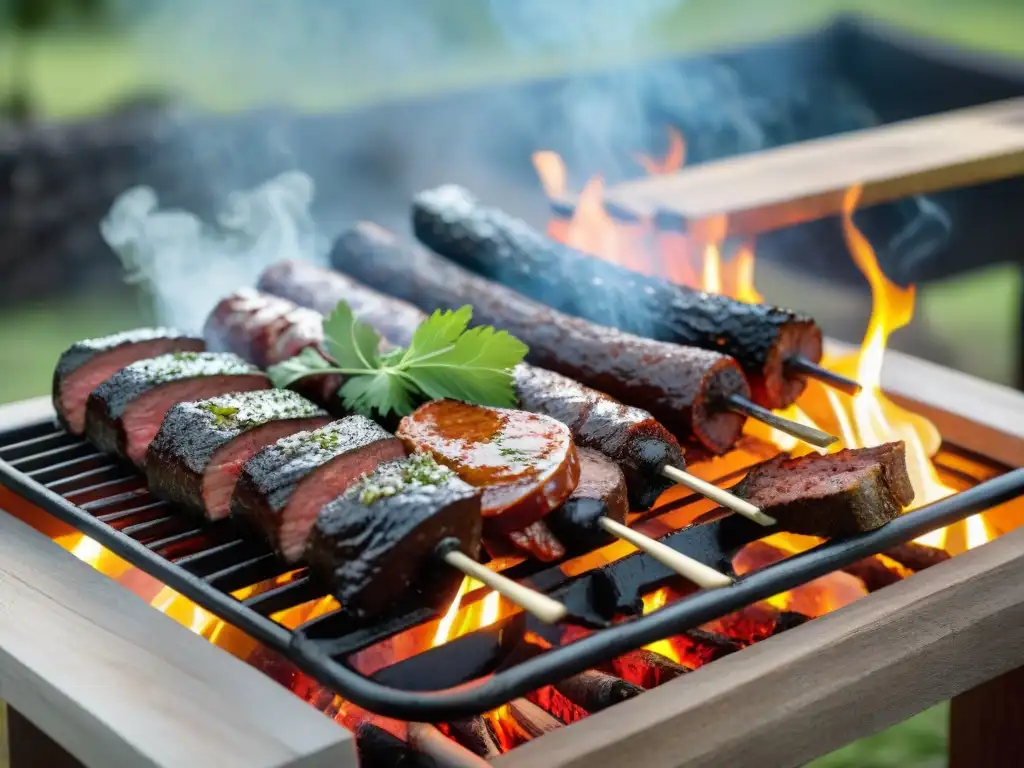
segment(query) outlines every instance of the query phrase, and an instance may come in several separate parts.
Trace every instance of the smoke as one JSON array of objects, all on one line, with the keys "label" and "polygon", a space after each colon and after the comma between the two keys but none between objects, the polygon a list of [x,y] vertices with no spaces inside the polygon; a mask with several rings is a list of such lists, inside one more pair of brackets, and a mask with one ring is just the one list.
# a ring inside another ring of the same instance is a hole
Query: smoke
[{"label": "smoke", "polygon": [[130,188],[117,199],[100,227],[102,236],[121,261],[127,281],[140,285],[153,300],[159,322],[185,331],[200,332],[210,311],[221,298],[240,287],[254,284],[261,270],[282,258],[324,262],[328,245],[318,236],[309,209],[314,193],[313,181],[305,174],[289,171],[249,191],[232,194],[212,227],[190,212],[160,209],[157,194],[149,187]]}]

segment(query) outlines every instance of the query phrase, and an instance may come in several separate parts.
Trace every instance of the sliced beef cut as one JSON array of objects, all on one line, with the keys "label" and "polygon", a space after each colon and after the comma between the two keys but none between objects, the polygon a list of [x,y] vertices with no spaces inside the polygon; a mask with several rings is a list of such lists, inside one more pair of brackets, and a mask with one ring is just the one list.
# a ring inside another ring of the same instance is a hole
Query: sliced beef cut
[{"label": "sliced beef cut", "polygon": [[542,562],[554,562],[566,557],[566,548],[542,519],[521,530],[506,534],[488,533],[486,524],[484,529],[483,547],[492,558],[513,557],[529,557]]},{"label": "sliced beef cut", "polygon": [[320,511],[310,537],[306,554],[311,570],[327,583],[344,608],[357,615],[381,614],[401,599],[416,594],[424,603],[440,606],[451,600],[461,583],[462,573],[446,565],[438,555],[439,545],[448,540],[474,559],[479,553],[481,530],[481,491],[460,480],[454,472],[436,462],[427,454],[417,454],[409,458],[387,463],[359,481]]},{"label": "sliced beef cut", "polygon": [[157,496],[180,504],[215,521],[228,516],[233,493],[243,464],[262,448],[299,431],[316,429],[330,422],[328,413],[293,391],[273,389],[229,394],[205,400],[177,404],[169,411],[156,437],[150,445],[146,462],[146,473],[150,490]]},{"label": "sliced beef cut", "polygon": [[197,352],[206,349],[203,340],[166,328],[140,328],[103,337],[78,341],[62,353],[55,369],[53,380],[53,404],[59,419],[70,433],[80,435],[84,432],[86,403],[90,394],[101,384],[122,368],[137,361],[173,352]]},{"label": "sliced beef cut", "polygon": [[544,521],[559,540],[564,543],[571,554],[579,554],[605,545],[614,539],[600,527],[599,520],[604,517],[625,524],[629,507],[625,477],[619,466],[605,455],[585,448],[579,448],[580,468],[580,477],[578,485],[564,505],[550,514]]},{"label": "sliced beef cut", "polygon": [[508,534],[522,529],[541,519],[568,499],[579,480],[578,455],[567,426],[551,418],[523,411],[477,406],[451,400],[441,400],[425,404],[402,420],[397,433],[409,450],[427,452],[470,484],[483,490],[482,511],[489,534]]},{"label": "sliced beef cut", "polygon": [[246,519],[260,530],[288,563],[295,563],[302,557],[310,530],[321,508],[344,492],[362,476],[373,471],[382,463],[405,457],[406,451],[402,442],[372,421],[362,416],[350,416],[309,432],[294,434],[262,449],[243,465],[231,504],[232,514]]},{"label": "sliced beef cut", "polygon": [[141,467],[150,443],[159,431],[165,416],[172,406],[180,402],[204,399],[223,394],[271,388],[270,380],[258,369],[233,354],[202,352],[180,352],[136,362],[121,369],[97,388],[87,400],[85,430],[87,438],[100,450],[124,456]]},{"label": "sliced beef cut", "polygon": [[796,533],[828,537],[844,536],[877,528],[898,516],[915,496],[907,471],[904,442],[886,443],[874,448],[849,449],[826,455],[812,454],[797,458],[778,457],[756,467],[734,488],[733,492],[761,508],[765,513],[777,519],[781,528]]}]

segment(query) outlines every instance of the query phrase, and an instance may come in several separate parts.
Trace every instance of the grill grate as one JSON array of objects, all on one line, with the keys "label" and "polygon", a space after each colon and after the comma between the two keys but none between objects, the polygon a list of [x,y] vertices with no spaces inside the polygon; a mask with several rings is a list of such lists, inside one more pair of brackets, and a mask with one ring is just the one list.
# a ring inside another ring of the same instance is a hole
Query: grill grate
[{"label": "grill grate", "polygon": [[[539,687],[568,677],[646,644],[669,637],[1024,494],[1024,469],[1014,470],[904,516],[874,532],[825,544],[740,578],[732,587],[695,593],[653,613],[611,626],[612,616],[633,613],[643,595],[675,580],[673,574],[641,552],[571,577],[561,567],[525,562],[504,572],[564,602],[577,621],[599,629],[583,639],[498,672],[473,687],[445,690],[495,670],[503,644],[529,630],[559,643],[560,629],[541,625],[520,613],[366,677],[353,669],[349,657],[378,642],[438,616],[437,610],[413,604],[397,607],[392,614],[369,624],[336,609],[290,631],[271,616],[326,595],[316,581],[283,565],[267,545],[228,521],[210,525],[151,497],[140,474],[102,454],[48,421],[0,433],[0,482],[219,617],[287,657],[301,669],[357,705],[379,714],[410,721],[440,722],[485,712]],[[741,546],[767,535],[767,531],[737,516],[723,516],[688,526],[661,538],[668,545],[722,571],[731,571],[731,557]],[[688,496],[670,506],[676,508],[699,502]],[[247,589],[277,581],[268,588]]]}]

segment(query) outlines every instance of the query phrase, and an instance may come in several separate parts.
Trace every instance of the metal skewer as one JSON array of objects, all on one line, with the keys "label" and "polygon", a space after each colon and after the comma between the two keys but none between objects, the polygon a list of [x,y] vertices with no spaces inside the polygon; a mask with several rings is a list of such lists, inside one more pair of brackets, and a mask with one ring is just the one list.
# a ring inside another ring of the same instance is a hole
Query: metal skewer
[{"label": "metal skewer", "polygon": [[756,404],[749,400],[733,393],[726,398],[726,405],[730,409],[759,421],[819,448],[825,448],[837,442],[839,438],[812,427],[806,426],[780,416],[765,408]]},{"label": "metal skewer", "polygon": [[732,578],[688,556],[678,552],[665,544],[607,517],[601,517],[598,524],[607,532],[628,542],[646,553],[666,567],[704,589],[712,589],[730,586],[733,582]]},{"label": "metal skewer", "polygon": [[785,363],[786,367],[813,378],[825,384],[852,396],[858,395],[862,391],[862,387],[857,381],[829,370],[802,355],[795,355],[786,359]]},{"label": "metal skewer", "polygon": [[457,549],[450,549],[441,553],[443,560],[450,566],[464,574],[486,585],[546,624],[555,624],[565,619],[569,610],[561,603],[541,593],[520,584],[484,566]]},{"label": "metal skewer", "polygon": [[775,524],[776,520],[763,512],[755,505],[733,494],[695,476],[673,466],[665,466],[660,470],[663,476],[700,494],[722,506],[763,526],[770,526]]}]

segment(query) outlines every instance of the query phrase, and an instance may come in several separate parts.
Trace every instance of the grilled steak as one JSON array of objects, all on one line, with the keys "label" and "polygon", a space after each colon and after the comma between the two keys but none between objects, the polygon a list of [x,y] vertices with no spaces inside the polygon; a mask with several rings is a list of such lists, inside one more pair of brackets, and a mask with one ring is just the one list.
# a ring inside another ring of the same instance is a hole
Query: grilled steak
[{"label": "grilled steak", "polygon": [[529,345],[528,362],[552,370],[631,405],[647,410],[681,440],[693,440],[716,454],[728,450],[740,435],[745,418],[724,407],[724,401],[729,395],[751,396],[744,374],[734,359],[716,352],[643,338],[559,312],[496,283],[477,276],[422,249],[402,244],[393,234],[373,225],[361,224],[339,235],[331,255],[333,265],[372,287],[387,291],[428,311],[472,305],[474,321],[505,330]]},{"label": "grilled steak", "polygon": [[625,523],[628,509],[625,478],[619,466],[602,454],[585,448],[579,448],[580,470],[579,483],[564,505],[549,515],[544,521],[558,539],[565,544],[571,553],[577,554],[608,544],[613,538],[600,527],[598,521],[604,516],[620,523]]},{"label": "grilled steak", "polygon": [[181,403],[171,408],[148,451],[146,470],[149,488],[157,496],[180,504],[213,520],[221,519],[229,515],[231,499],[243,464],[263,447],[298,431],[317,429],[331,420],[325,411],[294,392],[274,389],[228,394],[206,400]]},{"label": "grilled steak", "polygon": [[410,451],[423,451],[450,468],[468,484],[482,489],[481,510],[489,534],[509,534],[535,523],[564,502],[576,487],[579,477],[578,457],[568,429],[555,420],[521,411],[477,406],[450,400],[429,402],[401,421],[397,434]]},{"label": "grilled steak", "polygon": [[482,206],[474,196],[462,188],[450,185],[421,193],[414,201],[413,226],[416,235],[427,247],[478,274],[497,281],[565,313],[650,338],[722,352],[736,359],[748,377],[755,401],[771,410],[793,403],[807,385],[805,379],[786,370],[785,361],[796,353],[818,362],[822,353],[822,332],[812,318],[787,309],[761,304],[754,304],[690,289],[657,277],[646,276],[556,242],[498,209]]},{"label": "grilled steak", "polygon": [[[624,405],[605,394],[548,370],[520,364],[515,370],[515,385],[520,408],[557,419],[569,427],[576,445],[600,451],[618,463],[626,474],[631,506],[647,509],[673,483],[659,474],[664,465],[685,469],[684,453],[677,440],[647,411]],[[404,301],[383,296],[335,271],[324,269],[311,264],[285,261],[268,267],[260,276],[259,285],[262,289],[327,313],[342,299],[354,308],[356,317],[381,332],[387,340],[400,345],[407,345],[412,334],[425,315]],[[253,313],[266,323],[277,313],[272,307],[282,307],[282,300],[267,296],[261,306],[249,301]],[[257,363],[265,352],[255,350],[249,358],[242,343],[229,349]],[[222,308],[234,300],[230,298],[220,303]]]},{"label": "grilled steak", "polygon": [[172,406],[183,401],[203,399],[227,393],[271,388],[270,380],[255,367],[233,354],[202,352],[179,352],[136,362],[119,370],[92,393],[87,402],[85,428],[86,435],[100,450],[121,455],[142,466],[150,443],[159,430],[166,414]]},{"label": "grilled steak", "polygon": [[529,556],[541,562],[555,562],[565,557],[566,549],[547,524],[543,518],[521,530],[506,534],[488,533],[486,523],[482,543],[484,548],[492,558]]},{"label": "grilled steak", "polygon": [[829,537],[844,536],[877,528],[898,516],[915,496],[907,471],[904,445],[901,441],[872,448],[849,449],[828,455],[812,454],[797,458],[777,457],[754,468],[732,491],[758,506],[767,514],[777,519],[782,529],[796,533]]},{"label": "grilled steak", "polygon": [[204,350],[204,341],[166,328],[140,328],[104,337],[79,341],[64,351],[58,361],[53,378],[53,404],[59,419],[70,433],[80,435],[84,432],[86,403],[89,396],[96,388],[120,369],[137,361],[173,352],[195,352]]},{"label": "grilled steak", "polygon": [[448,539],[471,558],[478,556],[481,531],[481,492],[458,478],[453,472],[420,453],[409,458],[383,464],[321,510],[311,533],[306,554],[312,572],[328,583],[344,609],[358,615],[380,614],[410,593],[417,593],[424,602],[439,606],[452,599],[462,580],[462,574],[444,563],[438,556],[438,546]]},{"label": "grilled steak", "polygon": [[245,518],[262,531],[287,562],[294,563],[302,557],[310,530],[320,510],[362,476],[374,470],[381,463],[404,457],[406,453],[401,441],[370,420],[360,416],[351,416],[311,431],[292,435],[262,449],[243,465],[231,504],[232,514]]}]

